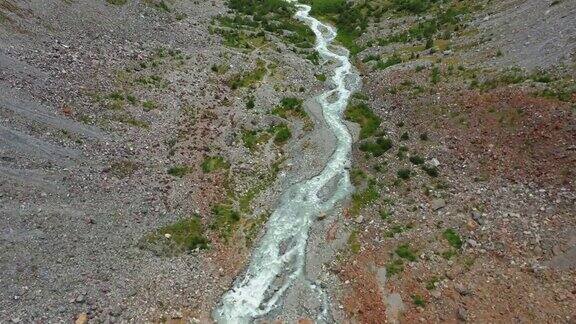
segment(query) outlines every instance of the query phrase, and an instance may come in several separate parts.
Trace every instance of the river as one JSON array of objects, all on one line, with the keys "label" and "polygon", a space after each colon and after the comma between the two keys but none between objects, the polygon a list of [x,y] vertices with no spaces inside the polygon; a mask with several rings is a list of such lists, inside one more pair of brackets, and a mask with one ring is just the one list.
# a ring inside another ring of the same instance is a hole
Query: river
[{"label": "river", "polygon": [[[267,314],[280,304],[281,299],[294,280],[304,275],[306,246],[311,225],[320,215],[333,209],[337,203],[350,195],[353,189],[348,172],[352,142],[352,137],[343,121],[342,116],[351,95],[358,83],[359,78],[349,59],[348,52],[341,48],[331,45],[337,34],[336,29],[319,21],[309,15],[311,7],[294,2],[297,9],[295,17],[310,27],[316,36],[315,50],[325,59],[336,63],[332,77],[332,88],[316,98],[321,106],[324,118],[330,130],[337,139],[335,149],[321,172],[310,179],[294,184],[283,193],[277,208],[271,215],[266,225],[266,231],[252,253],[249,265],[243,275],[236,280],[232,288],[224,294],[218,307],[213,313],[214,319],[219,323],[248,323],[257,318]],[[311,282],[309,286],[323,295],[325,305],[317,321],[327,321],[329,317],[328,299],[318,286]],[[336,188],[330,191],[329,197],[320,198],[319,193],[329,183],[336,183]]]}]

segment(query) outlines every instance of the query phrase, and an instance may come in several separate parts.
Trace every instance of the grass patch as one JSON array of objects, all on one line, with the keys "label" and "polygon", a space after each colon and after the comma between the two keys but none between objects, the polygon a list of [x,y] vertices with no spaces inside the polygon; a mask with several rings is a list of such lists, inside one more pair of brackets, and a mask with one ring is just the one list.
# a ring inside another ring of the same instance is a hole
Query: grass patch
[{"label": "grass patch", "polygon": [[146,248],[151,250],[158,255],[175,255],[192,251],[199,249],[208,249],[210,241],[204,236],[204,229],[200,219],[197,215],[165,226],[146,236],[140,241],[140,247]]},{"label": "grass patch", "polygon": [[114,5],[123,5],[127,3],[127,0],[106,0],[107,3]]},{"label": "grass patch", "polygon": [[361,128],[360,132],[360,136],[362,139],[370,137],[374,135],[380,126],[381,120],[365,103],[360,103],[358,104],[349,106],[346,110],[345,115],[346,119],[359,124]]},{"label": "grass patch", "polygon": [[398,234],[400,234],[412,228],[411,225],[407,226],[396,225],[392,226],[390,230],[389,230],[385,233],[385,237],[391,238]]},{"label": "grass patch", "polygon": [[397,177],[400,179],[405,180],[409,180],[411,176],[411,170],[407,168],[402,168],[397,171]]},{"label": "grass patch", "polygon": [[404,262],[400,259],[396,259],[386,265],[386,273],[388,277],[391,277],[402,272],[404,269]]},{"label": "grass patch", "polygon": [[417,256],[415,255],[416,251],[412,250],[408,244],[405,244],[398,246],[395,251],[396,254],[400,257],[404,259],[406,259],[413,262],[417,260]]},{"label": "grass patch", "polygon": [[353,230],[350,235],[348,239],[348,243],[349,247],[352,252],[352,253],[357,254],[359,253],[361,249],[361,245],[359,241],[358,234],[359,233],[355,230]]},{"label": "grass patch", "polygon": [[182,178],[184,176],[192,171],[192,168],[186,165],[177,165],[179,166],[174,166],[168,169],[168,174],[173,176]]},{"label": "grass patch", "polygon": [[433,276],[428,281],[426,285],[426,289],[428,290],[432,290],[436,288],[437,285],[440,281],[439,277]]},{"label": "grass patch", "polygon": [[241,218],[240,213],[235,210],[231,205],[223,204],[216,204],[212,209],[212,213],[214,217],[214,220],[210,226],[211,229],[217,231],[221,238],[228,239],[232,236],[237,225]]},{"label": "grass patch", "polygon": [[366,141],[360,145],[359,149],[364,152],[369,152],[375,157],[381,156],[388,151],[393,147],[392,141],[388,138],[379,137],[374,141]]},{"label": "grass patch", "polygon": [[380,196],[375,185],[370,183],[366,189],[360,192],[357,192],[352,195],[352,199],[350,211],[351,215],[358,215],[361,209],[373,202],[377,200]]},{"label": "grass patch", "polygon": [[267,71],[266,65],[264,61],[260,59],[257,60],[257,65],[255,69],[246,73],[234,75],[229,81],[228,79],[228,84],[232,89],[236,89],[246,87],[250,87],[254,85],[262,80]]},{"label": "grass patch", "polygon": [[463,243],[458,233],[453,229],[446,229],[443,233],[442,235],[448,242],[451,246],[457,249],[461,248]]},{"label": "grass patch", "polygon": [[113,163],[107,171],[118,178],[121,179],[125,178],[131,175],[139,168],[138,164],[129,160],[121,160],[123,161],[118,161]]},{"label": "grass patch", "polygon": [[146,111],[150,111],[154,109],[158,108],[158,103],[154,101],[150,100],[145,100],[147,101],[142,102],[143,109]]},{"label": "grass patch", "polygon": [[290,128],[285,124],[284,123],[273,127],[273,132],[275,133],[274,138],[274,142],[278,145],[282,145],[286,143],[291,137],[292,136]]},{"label": "grass patch", "polygon": [[204,173],[209,173],[222,169],[228,169],[230,165],[229,164],[223,157],[219,156],[209,156],[204,159],[204,160],[201,166]]},{"label": "grass patch", "polygon": [[303,118],[303,119],[307,118],[307,114],[303,108],[303,100],[297,98],[291,97],[286,97],[281,100],[281,104],[272,110],[272,114],[276,115],[285,119],[291,116],[294,117]]},{"label": "grass patch", "polygon": [[377,65],[376,66],[377,69],[385,69],[392,66],[402,63],[402,60],[400,56],[395,53],[392,56],[388,57],[386,61],[378,61]]},{"label": "grass patch", "polygon": [[419,295],[414,295],[412,296],[412,300],[414,304],[415,305],[421,307],[425,307],[426,303],[423,297]]}]

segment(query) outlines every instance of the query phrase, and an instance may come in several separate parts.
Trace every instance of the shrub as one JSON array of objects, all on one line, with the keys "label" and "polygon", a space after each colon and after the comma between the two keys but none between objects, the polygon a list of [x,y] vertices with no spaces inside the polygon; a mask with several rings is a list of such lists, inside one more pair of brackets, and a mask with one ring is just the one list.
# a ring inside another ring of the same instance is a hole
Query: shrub
[{"label": "shrub", "polygon": [[405,244],[398,246],[395,252],[398,256],[404,259],[406,259],[410,261],[416,261],[417,257],[414,251],[410,248],[408,244]]},{"label": "shrub", "polygon": [[431,166],[424,164],[423,163],[422,168],[430,177],[438,177],[439,173],[439,172],[438,168],[434,166]]},{"label": "shrub", "polygon": [[411,174],[411,170],[407,168],[404,168],[397,171],[397,177],[403,180],[407,180],[410,178]]},{"label": "shrub", "polygon": [[291,137],[291,132],[289,127],[285,124],[281,124],[281,125],[275,127],[275,133],[274,142],[279,145],[281,145],[287,142]]},{"label": "shrub", "polygon": [[416,165],[420,165],[424,163],[424,159],[422,157],[415,155],[416,156],[412,156],[409,158],[410,162]]},{"label": "shrub", "polygon": [[383,154],[389,150],[393,147],[392,141],[390,139],[381,137],[376,139],[376,141],[367,141],[361,144],[360,146],[360,150],[364,152],[368,152],[370,153],[375,157],[381,156]]},{"label": "shrub", "polygon": [[414,295],[412,296],[413,302],[416,306],[423,307],[425,306],[425,301],[423,297],[419,295]]}]

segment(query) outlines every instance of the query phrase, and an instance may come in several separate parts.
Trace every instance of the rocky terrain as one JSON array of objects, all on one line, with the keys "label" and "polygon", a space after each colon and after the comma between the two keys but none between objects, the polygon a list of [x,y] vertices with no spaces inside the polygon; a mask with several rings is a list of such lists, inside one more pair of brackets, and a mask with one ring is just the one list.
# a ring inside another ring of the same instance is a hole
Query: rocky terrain
[{"label": "rocky terrain", "polygon": [[[313,35],[292,17],[289,5],[275,1],[39,0],[0,0],[0,322],[210,322],[211,312],[241,270],[283,188],[320,171],[333,146],[313,97],[330,86],[326,75],[332,68],[312,51]],[[572,1],[319,1],[311,1],[313,14],[339,27],[339,42],[348,48],[364,83],[345,113],[356,139],[351,173],[357,192],[332,214],[322,215],[311,231],[306,272],[326,285],[335,322],[572,322],[576,320],[576,198],[574,187],[576,160],[576,4]],[[299,305],[298,288],[287,297],[283,308],[266,319],[308,323],[314,305]]]}]

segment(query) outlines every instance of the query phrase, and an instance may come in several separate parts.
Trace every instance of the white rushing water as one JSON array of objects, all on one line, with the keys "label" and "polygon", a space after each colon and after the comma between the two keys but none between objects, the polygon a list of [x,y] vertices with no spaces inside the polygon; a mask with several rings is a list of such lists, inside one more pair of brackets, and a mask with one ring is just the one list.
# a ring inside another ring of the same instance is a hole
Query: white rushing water
[{"label": "white rushing water", "polygon": [[[347,51],[340,49],[341,55],[331,49],[331,44],[336,36],[336,30],[332,27],[324,24],[309,15],[311,7],[295,3],[297,10],[295,17],[309,26],[316,35],[315,49],[325,59],[336,62],[336,66],[332,80],[335,88],[324,93],[318,97],[325,121],[337,140],[335,149],[321,173],[310,179],[297,183],[288,189],[282,196],[278,207],[272,214],[266,226],[266,232],[254,250],[248,267],[245,273],[223,297],[220,305],[214,312],[214,318],[219,323],[247,323],[270,312],[277,304],[293,281],[303,274],[306,247],[310,226],[320,214],[333,208],[337,202],[349,195],[352,190],[348,172],[352,139],[347,128],[342,121],[342,115],[351,94],[359,79],[349,60]],[[319,192],[331,181],[337,183],[335,190],[331,190],[331,196],[323,200],[319,199]],[[279,278],[283,278],[280,286],[275,285]],[[320,289],[312,283],[311,288],[315,290]],[[325,304],[324,317],[328,311]]]}]

